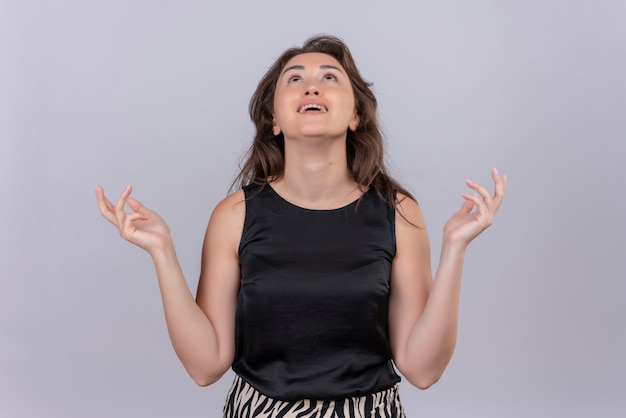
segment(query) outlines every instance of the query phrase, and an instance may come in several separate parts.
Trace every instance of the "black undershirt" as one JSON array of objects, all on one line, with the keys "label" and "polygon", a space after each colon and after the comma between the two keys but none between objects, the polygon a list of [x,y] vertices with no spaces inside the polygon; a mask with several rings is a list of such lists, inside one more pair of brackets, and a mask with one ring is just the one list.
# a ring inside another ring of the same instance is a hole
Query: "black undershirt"
[{"label": "black undershirt", "polygon": [[359,200],[339,209],[325,210],[310,210],[293,205],[281,197],[269,185],[259,190],[259,186],[251,185],[244,188],[246,199],[246,215],[239,251],[241,270],[241,286],[238,299],[236,322],[236,353],[232,369],[260,392],[275,399],[288,400],[308,399],[327,400],[366,395],[387,389],[400,380],[392,365],[387,326],[391,263],[395,253],[395,210],[372,192],[367,193]]}]

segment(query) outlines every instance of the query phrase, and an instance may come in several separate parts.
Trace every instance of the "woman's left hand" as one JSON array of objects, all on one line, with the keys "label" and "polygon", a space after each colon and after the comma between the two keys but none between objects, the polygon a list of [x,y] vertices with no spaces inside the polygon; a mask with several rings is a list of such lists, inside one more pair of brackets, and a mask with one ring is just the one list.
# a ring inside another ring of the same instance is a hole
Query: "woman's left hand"
[{"label": "woman's left hand", "polygon": [[506,186],[506,176],[500,176],[495,168],[490,172],[495,185],[495,193],[492,195],[482,186],[469,180],[466,181],[467,186],[477,192],[473,194],[467,193],[462,193],[462,196],[465,201],[460,210],[453,215],[444,226],[443,243],[464,249],[467,245],[483,231],[492,224],[495,215],[502,203]]}]

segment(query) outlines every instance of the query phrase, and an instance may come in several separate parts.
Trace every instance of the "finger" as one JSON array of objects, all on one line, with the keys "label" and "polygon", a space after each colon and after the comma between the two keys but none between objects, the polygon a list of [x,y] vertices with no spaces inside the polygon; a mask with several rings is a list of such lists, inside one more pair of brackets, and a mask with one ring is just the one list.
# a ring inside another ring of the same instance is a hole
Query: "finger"
[{"label": "finger", "polygon": [[485,203],[481,196],[480,196],[475,193],[461,193],[461,195],[466,201],[465,203],[469,205],[471,204],[471,210],[475,207],[479,209],[481,208],[485,209]]},{"label": "finger", "polygon": [[493,167],[492,174],[492,178],[495,185],[494,202],[496,205],[496,210],[500,206],[504,198],[506,187],[506,176],[500,176],[497,170]]},{"label": "finger", "polygon": [[136,199],[132,197],[128,197],[127,202],[128,206],[135,212],[142,213],[140,214],[146,215],[149,213],[149,209],[144,206],[141,202]]},{"label": "finger", "polygon": [[476,191],[482,198],[485,202],[490,203],[492,202],[493,198],[493,196],[482,186],[481,185],[470,180],[466,180],[466,182],[467,186]]},{"label": "finger", "polygon": [[134,238],[138,229],[136,222],[146,221],[147,219],[146,215],[138,212],[133,212],[129,213],[125,213],[123,221],[119,229],[120,236],[129,241],[133,242],[133,236]]},{"label": "finger", "polygon": [[119,226],[124,225],[124,217],[126,216],[125,209],[128,197],[132,190],[132,186],[129,184],[126,188],[121,194],[115,206],[114,212]]},{"label": "finger", "polygon": [[491,171],[491,176],[495,184],[496,183],[497,183],[501,177],[498,171],[494,166]]},{"label": "finger", "polygon": [[466,198],[463,193],[462,196],[465,200],[462,205],[459,211],[460,214],[470,214],[475,205],[475,203],[473,200]]},{"label": "finger", "polygon": [[127,226],[131,225],[132,224],[136,221],[143,221],[147,220],[147,218],[145,214],[134,212],[135,213],[126,214],[125,218],[125,222]]},{"label": "finger", "polygon": [[495,211],[490,211],[487,206],[484,200],[475,194],[462,193],[462,195],[467,201],[471,201],[477,208],[474,214],[476,220],[480,220],[480,223],[487,227],[492,223],[493,216],[495,213]]},{"label": "finger", "polygon": [[103,190],[102,186],[98,185],[95,191],[96,198],[99,209],[102,216],[107,220],[117,226],[115,217],[113,211],[114,207],[111,203],[106,197]]}]

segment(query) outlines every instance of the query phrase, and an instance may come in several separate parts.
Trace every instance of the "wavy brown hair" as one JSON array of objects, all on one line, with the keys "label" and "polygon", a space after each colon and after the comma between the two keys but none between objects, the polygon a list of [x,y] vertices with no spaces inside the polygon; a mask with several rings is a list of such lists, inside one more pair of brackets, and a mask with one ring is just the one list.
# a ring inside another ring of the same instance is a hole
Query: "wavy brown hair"
[{"label": "wavy brown hair", "polygon": [[242,187],[252,183],[266,185],[271,180],[281,178],[284,173],[284,137],[282,133],[276,136],[272,132],[274,96],[277,81],[286,64],[295,56],[306,53],[323,53],[331,56],[337,60],[345,70],[352,84],[359,121],[358,127],[354,132],[347,128],[347,157],[348,167],[355,182],[365,190],[372,189],[387,202],[394,205],[397,201],[396,196],[398,192],[413,197],[388,174],[384,161],[383,137],[378,123],[377,112],[377,100],[371,89],[372,84],[362,77],[348,48],[339,38],[327,35],[310,37],[302,47],[295,47],[288,49],[276,60],[263,77],[252,97],[249,106],[249,113],[256,130],[256,134],[239,173],[232,185],[238,184]]}]

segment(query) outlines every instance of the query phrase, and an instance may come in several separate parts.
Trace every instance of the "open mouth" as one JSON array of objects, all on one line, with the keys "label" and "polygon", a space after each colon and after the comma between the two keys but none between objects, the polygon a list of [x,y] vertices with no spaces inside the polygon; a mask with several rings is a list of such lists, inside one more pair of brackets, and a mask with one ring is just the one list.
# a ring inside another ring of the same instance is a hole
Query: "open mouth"
[{"label": "open mouth", "polygon": [[310,103],[312,104],[306,104],[300,107],[298,111],[300,113],[313,112],[315,111],[325,113],[328,111],[326,107],[320,104]]}]

